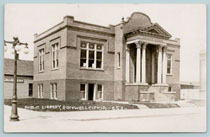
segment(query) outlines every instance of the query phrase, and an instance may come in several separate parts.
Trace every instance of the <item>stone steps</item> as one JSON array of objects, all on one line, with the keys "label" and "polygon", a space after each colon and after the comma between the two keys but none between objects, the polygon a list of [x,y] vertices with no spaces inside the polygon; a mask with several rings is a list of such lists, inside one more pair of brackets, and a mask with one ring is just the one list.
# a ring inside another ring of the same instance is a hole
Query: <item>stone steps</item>
[{"label": "stone steps", "polygon": [[148,88],[148,92],[153,92],[154,94],[154,100],[155,102],[170,101],[170,99],[162,93],[165,92],[167,92],[168,88],[166,87],[154,86],[152,86]]}]

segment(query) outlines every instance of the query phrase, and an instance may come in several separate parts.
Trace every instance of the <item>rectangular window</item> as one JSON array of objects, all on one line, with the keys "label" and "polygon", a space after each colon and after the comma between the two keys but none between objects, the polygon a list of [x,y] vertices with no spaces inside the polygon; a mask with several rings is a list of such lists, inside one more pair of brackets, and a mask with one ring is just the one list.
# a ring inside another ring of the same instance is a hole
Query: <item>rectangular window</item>
[{"label": "rectangular window", "polygon": [[37,93],[39,99],[40,97],[40,85],[38,83],[38,89],[37,87],[38,91],[38,95]]},{"label": "rectangular window", "polygon": [[57,83],[51,83],[50,86],[50,99],[54,99],[57,100]]},{"label": "rectangular window", "polygon": [[29,92],[28,96],[31,96],[29,97],[33,96],[33,84],[31,83],[29,83]]},{"label": "rectangular window", "polygon": [[81,42],[81,46],[79,47],[81,47],[80,62],[80,67],[85,68],[91,68],[96,69],[96,68],[100,69],[104,68],[102,67],[103,61],[103,48],[101,44],[91,43],[85,42]]},{"label": "rectangular window", "polygon": [[43,98],[43,84],[38,84],[38,98]]},{"label": "rectangular window", "polygon": [[86,85],[84,84],[80,84],[80,89],[81,95],[81,99],[84,100],[86,99],[85,90],[86,92]]},{"label": "rectangular window", "polygon": [[169,86],[168,89],[169,92],[172,92],[173,90],[171,86]]},{"label": "rectangular window", "polygon": [[50,87],[50,99],[53,99],[54,95],[53,94],[53,84],[51,82]]},{"label": "rectangular window", "polygon": [[91,68],[94,68],[94,51],[90,50],[89,51],[89,63],[88,61],[89,66],[87,67]]},{"label": "rectangular window", "polygon": [[117,56],[118,62],[117,63],[117,67],[120,68],[120,62],[121,64],[120,59],[120,52],[118,52],[117,54],[118,58]]},{"label": "rectangular window", "polygon": [[88,83],[86,84],[80,84],[80,88],[81,100],[102,100],[103,98],[103,85],[101,84],[96,84],[90,83],[92,84]]},{"label": "rectangular window", "polygon": [[97,51],[97,57],[96,68],[101,68],[102,66],[102,51]]},{"label": "rectangular window", "polygon": [[40,49],[39,52],[39,69],[40,73],[42,71],[44,71],[44,49]]},{"label": "rectangular window", "polygon": [[102,98],[103,100],[103,86],[100,84],[98,84],[97,87],[97,99],[101,100]]},{"label": "rectangular window", "polygon": [[86,67],[86,63],[87,65],[86,60],[86,50],[81,49],[81,53],[80,62],[80,66],[82,67]]},{"label": "rectangular window", "polygon": [[56,43],[52,45],[52,69],[54,69],[58,68],[59,64],[58,55],[58,43]]},{"label": "rectangular window", "polygon": [[172,74],[172,55],[171,54],[167,54],[167,74]]},{"label": "rectangular window", "polygon": [[54,83],[54,99],[57,99],[57,83]]}]

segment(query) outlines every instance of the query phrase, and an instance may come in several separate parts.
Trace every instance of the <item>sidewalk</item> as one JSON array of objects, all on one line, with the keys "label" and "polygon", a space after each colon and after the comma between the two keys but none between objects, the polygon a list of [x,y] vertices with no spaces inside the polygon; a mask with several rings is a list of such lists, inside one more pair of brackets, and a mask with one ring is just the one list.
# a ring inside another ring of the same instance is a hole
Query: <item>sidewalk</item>
[{"label": "sidewalk", "polygon": [[[127,118],[146,117],[160,116],[177,115],[188,114],[201,113],[206,111],[205,108],[206,107],[188,107],[186,108],[175,108],[149,109],[145,109],[125,110],[114,110],[98,111],[94,111],[66,112],[40,112],[29,110],[19,108],[18,111],[20,117],[20,121],[24,120],[22,121],[33,119],[37,119],[54,118],[59,119],[78,120],[82,121],[91,120],[111,119]],[[4,108],[5,120],[9,120],[9,116],[11,111],[11,107],[9,106],[5,106]]]},{"label": "sidewalk", "polygon": [[[44,132],[54,130],[58,132],[62,131],[66,128],[71,128],[69,127],[62,128],[63,126],[78,125],[77,127],[71,127],[72,131],[77,131],[79,125],[81,126],[80,122],[92,122],[108,120],[108,121],[115,120],[125,119],[128,120],[128,119],[133,120],[137,118],[149,118],[160,117],[177,116],[184,115],[187,117],[188,115],[197,114],[199,113],[206,114],[206,110],[205,107],[196,107],[180,108],[158,109],[147,109],[125,110],[116,110],[98,111],[66,112],[39,112],[28,110],[18,108],[20,119],[21,120],[17,122],[13,122],[9,121],[9,117],[11,113],[11,107],[9,106],[4,106],[4,113],[5,115],[4,120],[4,124],[5,124],[4,128],[6,132],[23,132],[23,131],[27,132],[36,131],[40,131]],[[87,125],[88,127],[88,123],[84,123]],[[89,130],[89,127],[85,128]],[[49,128],[52,126],[53,129]],[[84,127],[83,130],[85,129]]]}]

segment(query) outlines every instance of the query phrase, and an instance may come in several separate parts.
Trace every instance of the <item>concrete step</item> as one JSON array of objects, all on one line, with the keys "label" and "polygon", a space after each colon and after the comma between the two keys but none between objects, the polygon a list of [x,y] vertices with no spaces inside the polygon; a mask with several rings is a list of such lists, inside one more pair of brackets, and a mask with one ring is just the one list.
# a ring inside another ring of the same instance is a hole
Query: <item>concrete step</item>
[{"label": "concrete step", "polygon": [[152,86],[148,88],[148,92],[153,92],[154,93],[154,97],[155,101],[154,99],[155,102],[170,101],[170,99],[166,96],[163,94],[161,93],[167,91],[167,87],[162,87]]}]

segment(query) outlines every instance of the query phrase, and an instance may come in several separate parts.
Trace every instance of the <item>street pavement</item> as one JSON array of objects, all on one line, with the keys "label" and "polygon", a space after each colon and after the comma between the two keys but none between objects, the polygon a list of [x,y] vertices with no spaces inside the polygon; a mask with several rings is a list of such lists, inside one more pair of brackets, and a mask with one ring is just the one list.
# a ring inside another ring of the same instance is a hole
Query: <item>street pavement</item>
[{"label": "street pavement", "polygon": [[4,115],[5,113],[4,122],[4,131],[7,132],[206,132],[206,107],[185,107],[181,108],[151,109],[120,110],[93,111],[67,112],[40,112],[18,108],[20,119],[20,121],[14,122],[10,121],[9,117],[11,113],[11,106],[4,106]]}]

